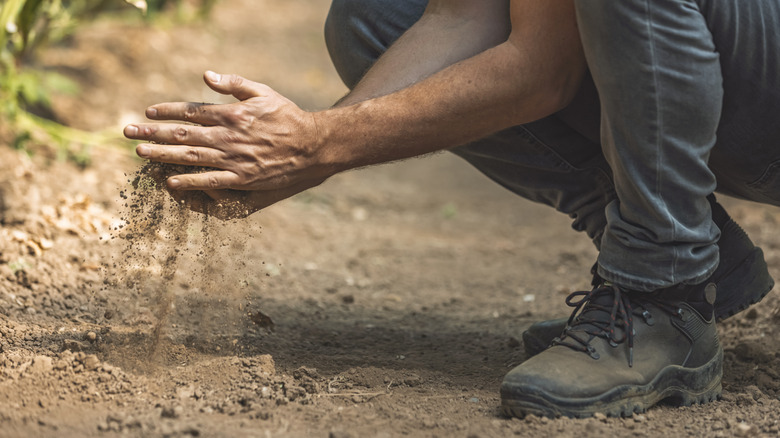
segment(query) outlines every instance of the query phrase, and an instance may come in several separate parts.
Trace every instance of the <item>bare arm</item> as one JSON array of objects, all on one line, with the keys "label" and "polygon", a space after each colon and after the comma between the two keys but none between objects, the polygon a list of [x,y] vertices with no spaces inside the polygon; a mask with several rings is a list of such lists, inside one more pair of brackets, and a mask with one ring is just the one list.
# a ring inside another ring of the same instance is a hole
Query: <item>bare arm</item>
[{"label": "bare arm", "polygon": [[151,107],[146,113],[152,119],[193,121],[205,127],[157,124],[148,124],[125,128],[128,137],[168,143],[173,145],[138,145],[139,156],[158,161],[214,167],[224,170],[198,174],[180,175],[167,180],[173,190],[207,190],[220,199],[227,195],[212,190],[228,188],[254,191],[240,195],[252,211],[317,184],[333,174],[353,168],[401,159],[455,146],[513,125],[529,122],[553,113],[564,107],[575,94],[585,70],[585,63],[580,46],[572,0],[512,0],[510,11],[512,31],[504,42],[468,58],[469,51],[478,51],[479,47],[453,52],[451,56],[467,58],[435,73],[437,66],[431,64],[406,71],[399,82],[382,86],[380,73],[402,59],[400,49],[391,53],[367,75],[351,96],[357,103],[314,113],[306,113],[267,87],[232,75],[207,80],[207,84],[217,91],[233,95],[241,101],[237,104],[206,106],[182,103],[162,104]]},{"label": "bare arm", "polygon": [[390,94],[342,108],[337,108],[315,114],[325,155],[323,160],[339,171],[418,155],[463,144],[504,128],[533,121],[551,114],[565,107],[576,94],[585,71],[585,62],[581,51],[572,4],[569,0],[532,1],[513,1],[511,10],[512,32],[505,42],[446,68],[413,85]]},{"label": "bare arm", "polygon": [[398,39],[378,60],[349,94],[339,101],[338,106],[345,106],[369,99],[389,94],[407,87],[457,62],[470,57],[506,41],[511,29],[509,13],[509,0],[431,0],[421,18]]}]

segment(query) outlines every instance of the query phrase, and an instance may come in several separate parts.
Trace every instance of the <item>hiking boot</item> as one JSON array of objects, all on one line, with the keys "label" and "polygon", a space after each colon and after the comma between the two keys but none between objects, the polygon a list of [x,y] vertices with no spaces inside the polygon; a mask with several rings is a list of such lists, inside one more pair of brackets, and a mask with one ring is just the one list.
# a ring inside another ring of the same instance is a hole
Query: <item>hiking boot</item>
[{"label": "hiking boot", "polygon": [[[717,320],[722,320],[742,311],[761,300],[772,289],[774,282],[768,271],[762,250],[753,243],[741,227],[732,219],[721,205],[715,201],[714,195],[707,198],[711,205],[713,220],[722,232],[718,243],[720,251],[720,262],[712,277],[717,287],[718,293],[715,303],[715,316]],[[534,356],[549,346],[552,340],[561,334],[566,325],[567,317],[533,323],[522,335],[526,357]],[[593,275],[592,285],[595,286],[602,281],[596,272],[597,264],[590,270]]]},{"label": "hiking boot", "polygon": [[567,304],[575,308],[564,331],[547,349],[511,370],[505,377],[501,386],[502,410],[509,416],[523,417],[528,414],[551,417],[587,417],[600,413],[610,416],[627,416],[644,411],[662,400],[684,406],[712,401],[720,397],[723,360],[723,350],[718,338],[713,310],[716,292],[715,284],[709,281],[695,286],[682,285],[649,293],[632,291],[604,283],[587,292],[575,292],[566,297]]}]

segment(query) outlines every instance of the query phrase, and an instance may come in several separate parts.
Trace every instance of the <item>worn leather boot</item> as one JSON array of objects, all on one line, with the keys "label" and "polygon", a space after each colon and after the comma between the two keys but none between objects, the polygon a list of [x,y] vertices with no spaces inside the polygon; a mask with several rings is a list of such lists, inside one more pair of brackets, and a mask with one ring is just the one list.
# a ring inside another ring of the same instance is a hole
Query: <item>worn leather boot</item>
[{"label": "worn leather boot", "polygon": [[530,414],[552,417],[589,417],[598,412],[610,416],[628,416],[636,412],[642,412],[662,400],[684,406],[712,401],[720,397],[723,359],[723,351],[716,331],[713,305],[716,294],[716,285],[709,281],[699,285],[674,287],[650,293],[630,291],[604,283],[587,292],[573,292],[565,301],[575,309],[560,337],[555,339],[550,347],[510,371],[501,384],[502,409],[507,415],[521,417]]},{"label": "worn leather boot", "polygon": [[[721,205],[716,202],[714,196],[709,196],[713,220],[722,232],[718,243],[720,250],[720,264],[711,278],[717,286],[718,293],[715,303],[715,316],[717,320],[725,319],[760,301],[772,289],[774,282],[769,273],[761,248],[754,245],[742,228],[732,219]],[[528,357],[534,356],[549,346],[552,340],[561,334],[568,318],[564,318],[535,322],[522,335],[525,352]],[[601,282],[593,266],[592,272],[594,286]]]}]

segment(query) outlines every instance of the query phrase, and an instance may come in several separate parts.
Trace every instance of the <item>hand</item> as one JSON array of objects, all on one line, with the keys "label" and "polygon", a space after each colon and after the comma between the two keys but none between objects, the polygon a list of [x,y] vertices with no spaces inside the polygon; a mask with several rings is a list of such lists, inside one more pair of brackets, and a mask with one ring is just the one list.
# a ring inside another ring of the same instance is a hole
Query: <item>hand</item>
[{"label": "hand", "polygon": [[300,184],[277,190],[265,191],[260,190],[254,191],[225,190],[185,191],[169,190],[173,198],[191,210],[224,220],[241,219],[277,202],[317,185],[323,181],[305,181]]},{"label": "hand", "polygon": [[[128,138],[155,142],[138,144],[136,151],[140,157],[159,162],[213,168],[204,172],[174,175],[167,178],[167,187],[172,192],[204,190],[207,196],[180,194],[176,197],[197,200],[204,209],[217,204],[205,201],[245,203],[248,210],[252,212],[320,183],[335,172],[322,159],[314,114],[302,110],[293,103],[266,86],[234,75],[220,75],[207,71],[203,78],[208,86],[218,92],[236,97],[240,102],[221,105],[179,102],[154,105],[146,110],[147,118],[154,120],[173,120],[187,123],[153,123],[128,125],[123,132]],[[258,193],[240,193],[236,191],[261,191]]]}]

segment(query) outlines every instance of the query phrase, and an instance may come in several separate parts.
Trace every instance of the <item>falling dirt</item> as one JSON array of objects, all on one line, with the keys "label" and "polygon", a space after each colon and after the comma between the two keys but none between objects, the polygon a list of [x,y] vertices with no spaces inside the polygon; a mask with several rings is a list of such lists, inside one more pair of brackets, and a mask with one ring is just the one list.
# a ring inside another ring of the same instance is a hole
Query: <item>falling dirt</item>
[{"label": "falling dirt", "polygon": [[[760,304],[719,325],[725,356],[723,401],[683,409],[664,405],[630,418],[552,419],[506,419],[499,412],[498,386],[505,372],[524,360],[520,333],[534,321],[567,314],[566,294],[589,286],[588,273],[596,254],[587,238],[569,230],[568,218],[511,195],[448,153],[339,175],[319,187],[241,220],[225,221],[187,209],[160,187],[167,171],[134,159],[129,150],[100,146],[93,151],[93,164],[83,169],[57,160],[48,148],[33,149],[31,156],[0,146],[0,437],[225,436],[301,437],[688,436],[777,436],[780,432],[780,298],[773,292]],[[145,28],[133,23],[102,21],[83,27],[71,41],[44,54],[42,61],[81,82],[82,94],[54,98],[57,117],[77,127],[120,129],[125,123],[141,122],[144,107],[161,101],[184,100],[225,102],[230,100],[207,91],[199,77],[205,69],[236,73],[269,84],[307,109],[325,108],[345,92],[330,65],[320,36],[328,1],[223,0],[208,23]],[[723,198],[726,208],[764,250],[772,275],[780,279],[780,209]]]}]

